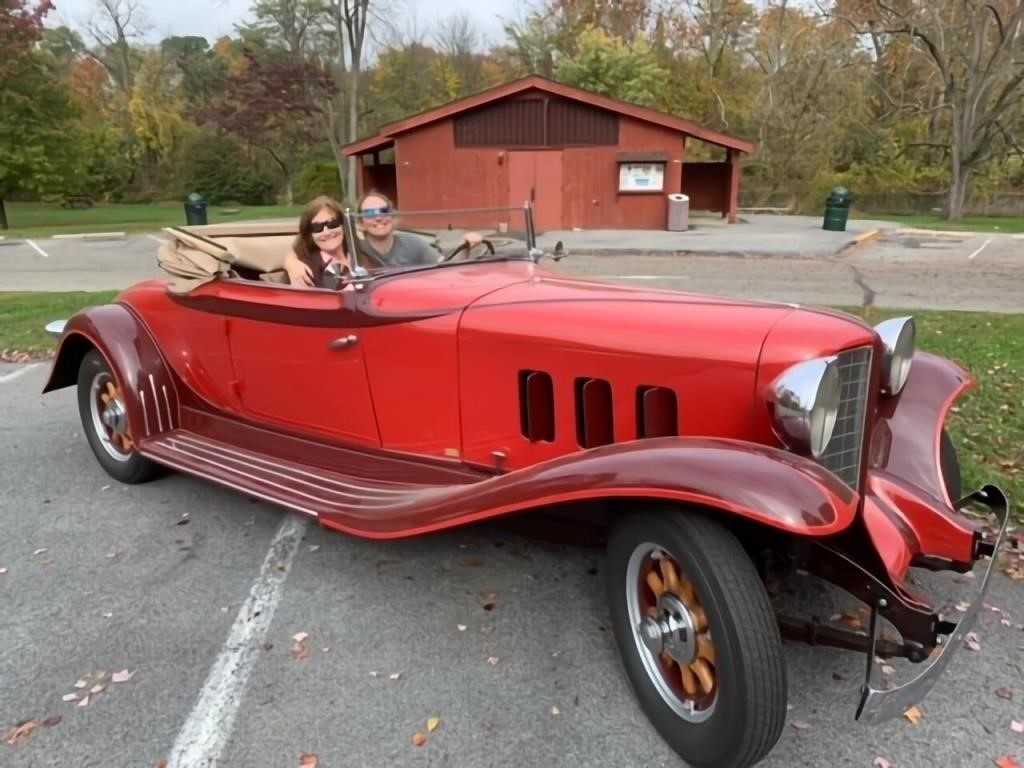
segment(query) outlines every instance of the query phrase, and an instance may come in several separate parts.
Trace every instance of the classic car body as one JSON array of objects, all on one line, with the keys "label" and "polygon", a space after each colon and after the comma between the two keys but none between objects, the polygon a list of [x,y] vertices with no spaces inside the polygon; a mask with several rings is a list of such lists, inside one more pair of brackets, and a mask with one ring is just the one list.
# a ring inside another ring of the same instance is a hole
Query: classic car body
[{"label": "classic car body", "polygon": [[[85,433],[102,466],[123,482],[142,482],[164,466],[201,476],[314,517],[326,528],[375,539],[411,536],[515,513],[560,514],[607,530],[609,596],[619,649],[633,690],[660,733],[691,764],[713,766],[750,765],[769,753],[784,724],[786,691],[779,642],[780,634],[864,652],[869,666],[857,716],[874,721],[899,715],[928,691],[974,622],[992,565],[979,581],[979,595],[956,623],[907,579],[912,568],[963,571],[998,551],[1009,503],[995,485],[961,498],[955,452],[944,428],[947,412],[973,379],[954,363],[913,349],[913,320],[901,317],[874,328],[857,318],[828,310],[619,286],[558,274],[537,247],[528,204],[523,210],[525,243],[512,242],[482,255],[421,268],[362,270],[335,290],[298,288],[280,282],[280,263],[295,225],[172,228],[160,258],[171,278],[148,281],[123,292],[113,304],[84,311],[56,329],[61,344],[45,391],[76,385]],[[858,632],[773,613],[758,571],[765,556],[837,583],[871,608],[871,630]],[[901,687],[880,691],[871,684],[871,661],[877,656],[924,661],[922,673]],[[999,520],[992,535],[959,510],[973,502],[987,507]],[[881,618],[893,624],[901,639],[880,637]],[[349,216],[350,243],[358,236],[356,217]]]}]

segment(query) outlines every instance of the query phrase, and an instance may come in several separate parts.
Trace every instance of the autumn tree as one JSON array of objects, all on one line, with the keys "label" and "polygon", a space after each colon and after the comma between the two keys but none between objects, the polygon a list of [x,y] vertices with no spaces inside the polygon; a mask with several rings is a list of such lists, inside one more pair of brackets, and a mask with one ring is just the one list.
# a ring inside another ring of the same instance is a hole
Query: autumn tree
[{"label": "autumn tree", "polygon": [[[936,0],[930,2],[883,2],[879,0],[838,2],[832,12],[860,35],[870,40],[876,52],[882,51],[895,38],[906,38],[918,54],[929,64],[937,79],[938,108],[947,123],[950,179],[945,215],[951,219],[961,219],[972,175],[1004,144],[1017,145],[1016,128],[1009,119],[1024,94],[1024,4],[1016,0]],[[877,57],[877,66],[886,67],[885,57]],[[880,78],[875,82],[886,83],[890,78]]]},{"label": "autumn tree", "polygon": [[0,229],[9,228],[4,200],[16,191],[42,192],[60,190],[75,158],[63,130],[74,113],[65,93],[55,82],[56,61],[36,47],[43,36],[43,21],[53,5],[47,0],[43,0],[33,7],[25,0],[5,0],[0,6],[0,87]]},{"label": "autumn tree", "polygon": [[658,107],[668,74],[657,62],[650,48],[644,40],[637,40],[630,49],[621,39],[610,36],[599,28],[590,27],[579,36],[577,54],[559,59],[555,72],[557,79],[573,86],[644,106]]},{"label": "autumn tree", "polygon": [[285,52],[266,51],[247,51],[246,66],[241,71],[224,79],[221,99],[211,107],[195,112],[196,119],[234,136],[265,153],[280,173],[287,203],[292,203],[291,181],[298,163],[305,149],[323,140],[324,111],[337,87],[331,77],[321,69],[310,63],[295,64]]}]

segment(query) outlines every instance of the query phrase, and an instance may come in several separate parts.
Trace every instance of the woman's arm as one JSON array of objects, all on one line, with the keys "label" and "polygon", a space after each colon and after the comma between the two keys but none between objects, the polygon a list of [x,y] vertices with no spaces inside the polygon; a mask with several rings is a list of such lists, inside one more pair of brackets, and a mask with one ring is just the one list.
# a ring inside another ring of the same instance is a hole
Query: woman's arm
[{"label": "woman's arm", "polygon": [[303,285],[311,287],[314,285],[312,273],[309,267],[301,261],[293,251],[289,251],[285,257],[284,264],[284,268],[288,275],[289,281],[292,285]]}]

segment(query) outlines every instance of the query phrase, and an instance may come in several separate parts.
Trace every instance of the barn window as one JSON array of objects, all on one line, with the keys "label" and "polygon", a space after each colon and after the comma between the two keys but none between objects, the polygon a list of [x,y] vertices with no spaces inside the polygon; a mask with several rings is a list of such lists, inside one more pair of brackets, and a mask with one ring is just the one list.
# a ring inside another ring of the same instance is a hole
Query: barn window
[{"label": "barn window", "polygon": [[538,371],[522,370],[519,374],[519,393],[521,433],[532,442],[542,441],[553,442],[555,433],[554,418],[554,404],[553,383],[550,374]]},{"label": "barn window", "polygon": [[636,407],[637,425],[637,437],[641,439],[678,435],[678,406],[675,392],[669,388],[653,386],[642,386],[637,389]]},{"label": "barn window", "polygon": [[575,382],[575,390],[577,441],[581,447],[588,448],[612,443],[614,440],[612,391],[610,383],[606,380],[593,378],[578,378]]}]

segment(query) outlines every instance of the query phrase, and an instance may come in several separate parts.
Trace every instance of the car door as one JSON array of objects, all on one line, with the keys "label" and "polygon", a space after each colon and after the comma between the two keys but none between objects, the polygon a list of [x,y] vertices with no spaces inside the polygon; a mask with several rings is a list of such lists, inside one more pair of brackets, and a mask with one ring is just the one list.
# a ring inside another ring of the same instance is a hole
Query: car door
[{"label": "car door", "polygon": [[343,290],[310,289],[240,280],[223,280],[216,284],[217,310],[228,318],[228,340],[242,412],[254,421],[286,429],[328,437],[363,446],[380,446],[380,441],[355,311],[356,292],[350,288]]}]

